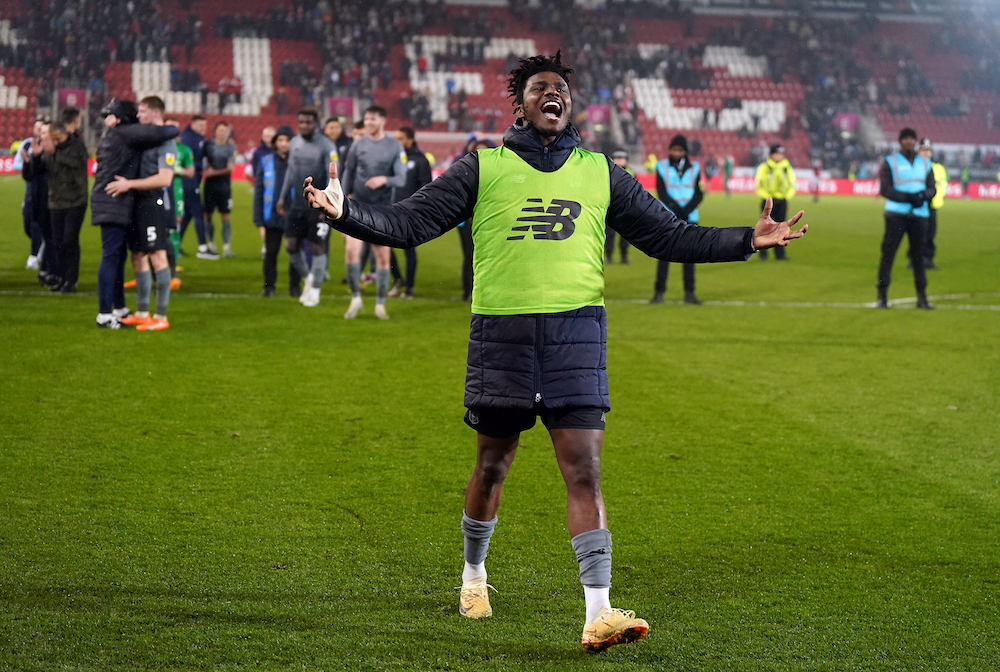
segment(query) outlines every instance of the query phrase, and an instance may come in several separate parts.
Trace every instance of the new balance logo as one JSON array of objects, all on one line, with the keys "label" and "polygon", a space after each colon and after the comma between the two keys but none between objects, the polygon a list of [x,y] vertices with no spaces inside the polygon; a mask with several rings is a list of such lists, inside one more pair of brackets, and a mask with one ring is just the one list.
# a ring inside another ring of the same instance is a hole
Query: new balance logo
[{"label": "new balance logo", "polygon": [[[517,222],[534,222],[530,224],[522,225],[512,227],[512,232],[534,232],[533,238],[540,240],[564,240],[571,236],[575,230],[574,220],[582,213],[582,207],[578,202],[558,199],[553,199],[548,207],[543,207],[543,199],[528,199],[528,205],[522,209],[522,213],[538,213],[519,217]],[[523,235],[511,235],[507,240],[522,240],[527,236]]]}]

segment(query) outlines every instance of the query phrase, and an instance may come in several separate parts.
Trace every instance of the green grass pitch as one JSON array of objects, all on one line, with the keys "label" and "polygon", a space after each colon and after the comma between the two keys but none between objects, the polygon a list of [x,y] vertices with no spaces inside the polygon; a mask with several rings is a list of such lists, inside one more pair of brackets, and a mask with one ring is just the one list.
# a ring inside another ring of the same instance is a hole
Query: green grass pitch
[{"label": "green grass pitch", "polygon": [[[950,201],[940,214],[938,271],[929,272],[933,312],[918,311],[906,300],[888,312],[871,309],[883,225],[877,199],[798,197],[811,231],[789,248],[790,260],[698,266],[699,307],[680,305],[681,268],[672,267],[667,305],[649,306],[655,263],[634,253],[632,265],[607,267],[610,373],[614,408],[608,419],[602,485],[615,541],[612,601],[651,622],[647,640],[592,657],[579,646],[584,604],[565,524],[565,491],[543,428],[526,432],[507,485],[488,564],[495,616],[481,623],[457,615],[463,490],[474,460],[474,435],[461,421],[469,306],[460,301],[460,249],[454,231],[421,248],[416,301],[391,300],[388,324],[372,318],[372,293],[360,318],[346,323],[338,239],[321,305],[309,311],[288,297],[284,255],[277,297],[261,300],[260,241],[249,221],[249,190],[235,187],[234,260],[182,259],[184,286],[171,298],[171,330],[156,334],[95,329],[98,235],[86,224],[79,295],[44,295],[24,265],[28,247],[20,223],[21,180],[0,179],[0,657],[2,670],[354,670],[989,671],[1000,669],[1000,459],[1000,203]],[[709,194],[701,213],[705,224],[730,226],[755,222],[756,198]],[[890,299],[913,299],[912,278],[900,253]]]}]

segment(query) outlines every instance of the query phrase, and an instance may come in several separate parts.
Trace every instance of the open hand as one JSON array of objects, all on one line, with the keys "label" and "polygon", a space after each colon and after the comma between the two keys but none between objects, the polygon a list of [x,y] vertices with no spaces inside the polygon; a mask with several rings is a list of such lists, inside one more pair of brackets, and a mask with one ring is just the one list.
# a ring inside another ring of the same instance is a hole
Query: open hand
[{"label": "open hand", "polygon": [[777,246],[787,246],[790,240],[803,237],[808,229],[808,225],[804,224],[801,229],[792,231],[791,227],[798,223],[805,213],[800,211],[786,222],[775,222],[770,216],[774,204],[770,196],[766,201],[763,211],[754,230],[754,245],[756,249],[766,249]]},{"label": "open hand", "polygon": [[312,186],[312,178],[308,176],[303,186],[305,197],[312,208],[320,210],[330,219],[339,219],[343,214],[344,197],[341,185],[337,175],[336,161],[329,164],[329,183],[326,190],[320,190]]},{"label": "open hand", "polygon": [[105,188],[105,192],[109,194],[113,197],[115,197],[120,194],[124,194],[131,189],[130,180],[120,175],[116,175],[114,180],[109,183]]},{"label": "open hand", "polygon": [[387,176],[375,176],[368,179],[365,183],[366,188],[374,191],[386,185],[387,183]]}]

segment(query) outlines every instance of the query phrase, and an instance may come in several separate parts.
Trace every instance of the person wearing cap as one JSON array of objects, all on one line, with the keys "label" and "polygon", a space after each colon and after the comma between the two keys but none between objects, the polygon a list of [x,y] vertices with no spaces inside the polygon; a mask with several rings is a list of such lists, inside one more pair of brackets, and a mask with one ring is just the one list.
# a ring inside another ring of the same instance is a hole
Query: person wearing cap
[{"label": "person wearing cap", "polygon": [[917,134],[912,128],[903,128],[899,134],[900,151],[887,156],[880,171],[880,195],[886,199],[884,212],[885,231],[881,247],[881,258],[878,273],[878,308],[889,308],[887,294],[890,283],[893,261],[904,234],[908,236],[910,247],[909,252],[917,296],[917,307],[923,309],[933,309],[926,297],[926,277],[923,253],[930,209],[928,204],[936,195],[935,179],[930,159],[918,155],[916,151]]},{"label": "person wearing cap", "polygon": [[291,139],[296,135],[290,126],[284,125],[275,131],[271,139],[272,152],[263,155],[255,170],[254,181],[253,222],[264,230],[265,252],[263,259],[264,286],[262,296],[266,298],[274,296],[277,274],[277,259],[280,252],[286,221],[285,216],[276,210],[276,195],[284,183],[288,167],[288,159]]},{"label": "person wearing cap", "polygon": [[[664,206],[678,218],[696,226],[699,221],[698,207],[703,198],[699,163],[690,161],[688,157],[688,145],[686,137],[682,135],[676,135],[670,142],[668,158],[658,162],[656,166],[657,196]],[[702,304],[695,295],[695,263],[683,262],[684,303],[696,305]],[[653,297],[649,303],[656,304],[663,303],[670,261],[659,259],[658,264]]]},{"label": "person wearing cap", "polygon": [[946,168],[941,164],[933,160],[933,147],[930,139],[925,137],[921,141],[919,147],[920,156],[930,160],[935,182],[936,193],[929,205],[929,214],[923,254],[925,269],[934,270],[938,268],[934,261],[936,251],[935,240],[937,228],[937,212],[944,204],[948,183],[948,176]]},{"label": "person wearing cap", "polygon": [[141,152],[159,146],[178,135],[178,128],[138,123],[138,105],[133,101],[113,98],[101,112],[106,128],[98,144],[96,155],[97,168],[91,193],[91,224],[101,227],[102,255],[98,272],[98,289],[99,311],[96,322],[99,328],[120,329],[130,327],[120,321],[131,315],[125,304],[124,285],[124,269],[127,258],[126,230],[132,220],[134,195],[131,190],[118,195],[106,192],[108,185],[120,176],[126,179],[136,179],[139,174]]},{"label": "person wearing cap", "polygon": [[[605,226],[605,263],[612,264],[616,232],[609,226]],[[612,153],[611,157],[613,162],[634,177],[636,172],[628,166],[628,161],[629,157],[627,152],[621,148]],[[629,265],[628,252],[630,246],[627,240],[619,235],[620,263]]]},{"label": "person wearing cap", "polygon": [[[773,200],[772,217],[777,221],[784,221],[787,214],[788,201],[796,194],[797,182],[794,170],[785,155],[785,148],[779,144],[770,145],[768,159],[757,167],[755,181],[757,195],[761,197],[761,210],[769,197]],[[774,248],[776,259],[782,260],[786,259],[786,252],[782,246]],[[761,260],[767,260],[767,250],[761,250],[759,255]]]}]

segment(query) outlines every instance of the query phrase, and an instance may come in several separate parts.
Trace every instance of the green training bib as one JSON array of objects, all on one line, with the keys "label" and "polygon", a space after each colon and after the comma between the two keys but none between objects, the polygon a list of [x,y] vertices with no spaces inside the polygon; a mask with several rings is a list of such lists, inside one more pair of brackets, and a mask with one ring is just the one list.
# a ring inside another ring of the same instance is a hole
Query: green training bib
[{"label": "green training bib", "polygon": [[548,173],[536,170],[508,147],[479,150],[479,191],[474,211],[472,232],[475,248],[473,261],[474,277],[472,312],[477,314],[500,315],[561,312],[604,304],[604,265],[605,220],[610,201],[610,178],[607,160],[604,156],[576,148],[561,169]]}]

